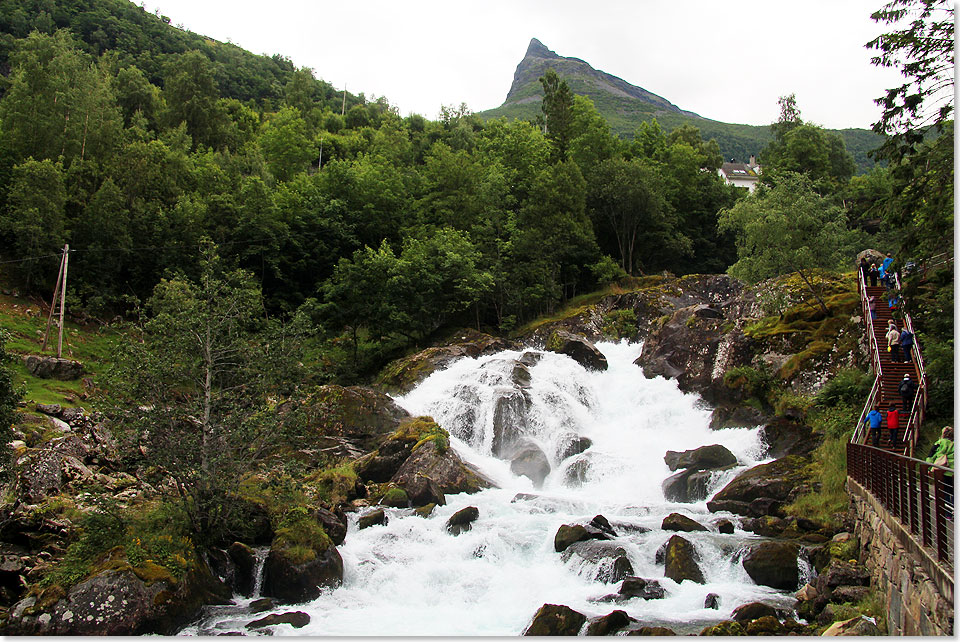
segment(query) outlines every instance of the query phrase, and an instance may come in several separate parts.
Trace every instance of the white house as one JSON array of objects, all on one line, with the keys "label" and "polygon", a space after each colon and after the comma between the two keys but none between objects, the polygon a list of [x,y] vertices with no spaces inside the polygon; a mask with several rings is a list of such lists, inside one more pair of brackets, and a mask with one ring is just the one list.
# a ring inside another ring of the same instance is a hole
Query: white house
[{"label": "white house", "polygon": [[755,189],[760,177],[761,171],[760,167],[756,162],[755,156],[751,156],[748,163],[725,162],[717,172],[724,180],[728,184],[746,188],[752,193]]}]

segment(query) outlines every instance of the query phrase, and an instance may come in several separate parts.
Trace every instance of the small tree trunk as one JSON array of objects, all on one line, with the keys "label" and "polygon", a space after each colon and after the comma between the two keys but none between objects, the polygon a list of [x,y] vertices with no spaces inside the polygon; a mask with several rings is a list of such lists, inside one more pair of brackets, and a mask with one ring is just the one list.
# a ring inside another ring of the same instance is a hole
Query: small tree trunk
[{"label": "small tree trunk", "polygon": [[804,282],[819,304],[821,309],[825,315],[829,315],[831,313],[825,303],[816,291],[806,276],[803,271],[798,269],[797,272],[800,276]]}]

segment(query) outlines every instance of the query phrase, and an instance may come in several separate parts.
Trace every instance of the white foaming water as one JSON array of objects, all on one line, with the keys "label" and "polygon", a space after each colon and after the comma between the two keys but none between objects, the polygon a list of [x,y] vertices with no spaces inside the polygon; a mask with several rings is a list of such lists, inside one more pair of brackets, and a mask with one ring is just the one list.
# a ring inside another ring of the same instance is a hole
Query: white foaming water
[{"label": "white foaming water", "polygon": [[[709,411],[699,407],[698,397],[680,392],[675,381],[645,378],[634,362],[640,352],[639,344],[598,344],[608,360],[609,370],[590,373],[568,357],[546,352],[529,368],[530,384],[520,393],[512,374],[522,353],[509,351],[476,359],[465,358],[434,374],[397,403],[414,415],[431,415],[452,434],[451,446],[499,487],[471,495],[446,495],[447,502],[425,520],[408,509],[388,509],[389,524],[358,530],[353,514],[344,544],[339,549],[344,561],[344,584],[305,604],[275,610],[305,610],[312,619],[305,628],[277,627],[277,635],[518,635],[544,603],[563,604],[592,618],[621,608],[644,625],[664,625],[688,634],[729,616],[735,607],[758,599],[790,608],[792,596],[752,583],[735,554],[753,537],[749,533],[720,534],[711,526],[719,517],[738,518],[728,514],[710,515],[703,501],[691,504],[665,502],[660,483],[672,474],[662,459],[667,450],[681,451],[719,442],[733,452],[743,466],[714,476],[709,487],[711,495],[744,467],[763,461],[757,429],[709,430]],[[554,552],[554,537],[561,524],[586,523],[598,513],[606,517],[619,535],[614,542],[625,550],[636,576],[658,580],[668,594],[661,600],[599,601],[620,587],[595,580],[600,563]],[[673,533],[660,530],[662,519],[672,511],[687,514],[712,530],[683,534],[697,549],[706,583],[675,582],[663,576],[663,566],[655,564],[655,552]],[[552,470],[538,490],[529,478],[512,475],[509,462],[494,457],[497,400],[520,428],[521,438],[538,446],[546,454]],[[219,610],[183,634],[210,634],[239,630],[256,616]],[[454,537],[444,527],[451,514],[469,505],[479,508],[479,517],[470,531]],[[560,461],[565,446],[578,436],[590,439],[589,449]],[[720,595],[720,610],[703,608],[708,592]],[[504,405],[501,400],[512,397],[518,403]]]}]

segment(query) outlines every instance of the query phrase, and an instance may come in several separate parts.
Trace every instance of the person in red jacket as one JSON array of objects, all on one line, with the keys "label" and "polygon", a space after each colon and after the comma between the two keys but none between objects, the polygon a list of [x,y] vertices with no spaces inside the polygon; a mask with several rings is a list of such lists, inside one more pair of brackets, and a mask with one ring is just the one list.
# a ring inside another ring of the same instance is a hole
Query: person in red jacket
[{"label": "person in red jacket", "polygon": [[898,447],[899,415],[896,404],[891,403],[886,417],[887,425],[889,432],[891,445],[894,447]]}]

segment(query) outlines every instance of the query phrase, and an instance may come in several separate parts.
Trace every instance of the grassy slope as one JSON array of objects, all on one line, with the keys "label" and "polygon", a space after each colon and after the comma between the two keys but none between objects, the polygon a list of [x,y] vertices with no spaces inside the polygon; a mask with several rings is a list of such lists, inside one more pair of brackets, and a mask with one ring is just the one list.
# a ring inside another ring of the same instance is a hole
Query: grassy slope
[{"label": "grassy slope", "polygon": [[[88,406],[81,380],[65,381],[38,378],[29,374],[23,363],[22,357],[29,354],[40,354],[48,310],[39,306],[37,302],[8,295],[0,294],[0,325],[9,335],[6,349],[16,359],[11,365],[14,371],[17,383],[25,386],[26,393],[24,399],[29,403],[57,403],[67,407]],[[83,325],[66,319],[62,353],[63,357],[77,360],[84,364],[84,377],[95,377],[109,365],[111,353],[119,336],[117,332],[109,327],[96,324]],[[57,334],[55,324],[51,329],[51,336],[46,354],[52,356],[56,354]]]}]

